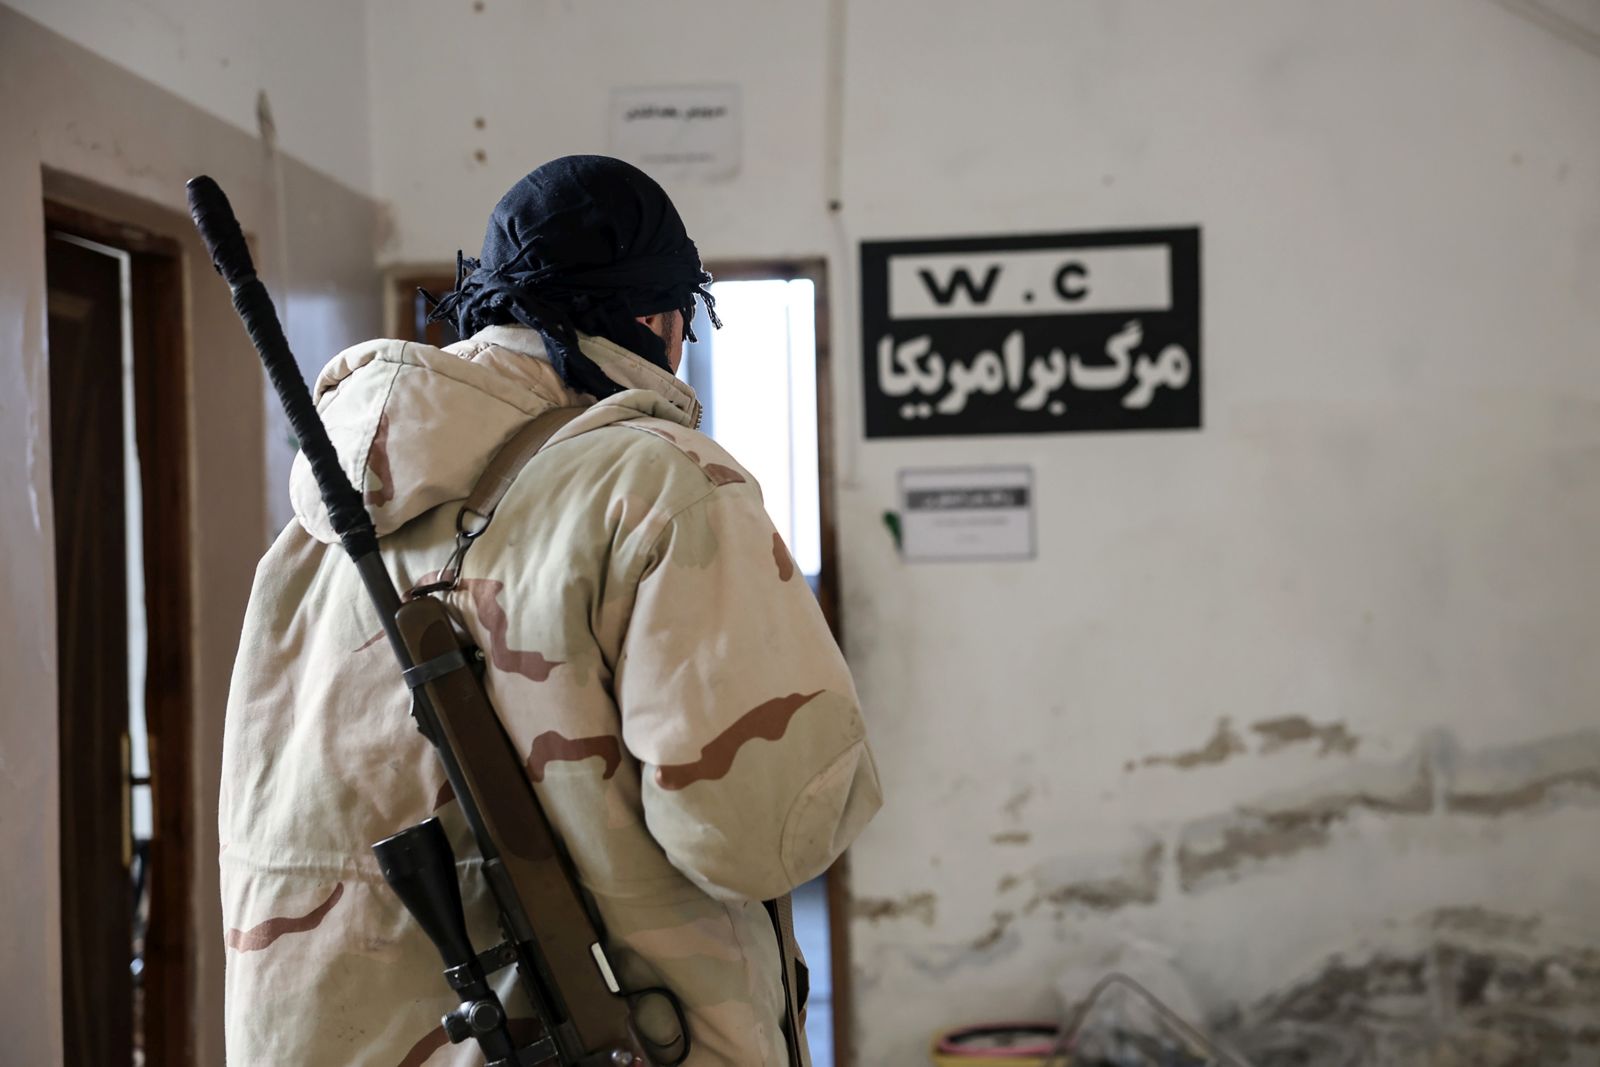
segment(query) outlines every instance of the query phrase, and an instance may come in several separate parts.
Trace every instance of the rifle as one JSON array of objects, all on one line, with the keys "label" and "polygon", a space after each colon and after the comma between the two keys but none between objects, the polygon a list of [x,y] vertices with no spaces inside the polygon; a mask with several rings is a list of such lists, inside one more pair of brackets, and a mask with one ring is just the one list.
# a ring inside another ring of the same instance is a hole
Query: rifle
[{"label": "rifle", "polygon": [[[432,817],[371,846],[385,879],[438,950],[444,964],[444,977],[461,1001],[441,1022],[451,1043],[475,1039],[489,1067],[675,1067],[689,1054],[688,1030],[680,1001],[665,988],[623,992],[605,954],[602,925],[583,892],[481,683],[479,650],[464,642],[447,606],[432,593],[454,582],[416,588],[403,601],[380,556],[377,536],[362,497],[347,479],[281,329],[273,304],[256,272],[241,230],[224,193],[212,179],[201,175],[187,183],[188,209],[218,272],[231,286],[233,303],[277,393],[315,478],[343,547],[358,570],[412,695],[412,714],[419,730],[434,747],[475,841],[498,914],[503,943],[478,954],[467,933],[454,853],[438,820]],[[520,1048],[512,1035],[505,1009],[487,977],[513,964],[543,1033]],[[648,1040],[635,1024],[636,1009],[647,997],[662,997],[676,1017],[679,1034],[665,1044]],[[491,504],[474,528],[463,524],[468,507],[458,517],[456,550],[449,569],[459,574],[460,559],[492,514]],[[525,460],[554,429],[531,425],[509,448]]]}]

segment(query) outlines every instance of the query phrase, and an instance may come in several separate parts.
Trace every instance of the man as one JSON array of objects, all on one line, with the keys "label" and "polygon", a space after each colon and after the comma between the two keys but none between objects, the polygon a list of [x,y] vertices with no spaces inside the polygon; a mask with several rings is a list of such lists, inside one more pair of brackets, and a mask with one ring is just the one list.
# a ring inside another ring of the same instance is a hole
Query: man
[{"label": "man", "polygon": [[[537,168],[508,192],[491,217],[480,261],[459,261],[457,286],[435,309],[469,339],[444,349],[377,340],[342,352],[320,375],[313,393],[345,468],[364,491],[388,565],[401,590],[434,579],[450,558],[457,508],[502,444],[551,407],[586,405],[520,474],[466,559],[449,600],[486,658],[485,684],[537,794],[606,925],[611,959],[625,988],[668,987],[686,1006],[693,1067],[788,1064],[780,942],[763,903],[822,873],[878,808],[879,788],[850,676],[812,596],[764,511],[756,481],[696,427],[701,409],[692,391],[674,377],[697,294],[712,308],[698,254],[664,191],[638,169],[605,157],[566,157]],[[449,1046],[437,1020],[453,1004],[434,950],[382,880],[368,846],[434,812],[464,858],[471,841],[433,751],[410,722],[407,692],[301,456],[290,481],[296,516],[258,567],[228,705],[220,820],[223,905],[227,944],[227,1033],[229,1065],[462,1065],[481,1061],[475,1046]],[[498,940],[484,883],[470,857],[460,864],[470,928],[481,949]],[[496,983],[513,1017],[530,1014],[508,971]]]}]

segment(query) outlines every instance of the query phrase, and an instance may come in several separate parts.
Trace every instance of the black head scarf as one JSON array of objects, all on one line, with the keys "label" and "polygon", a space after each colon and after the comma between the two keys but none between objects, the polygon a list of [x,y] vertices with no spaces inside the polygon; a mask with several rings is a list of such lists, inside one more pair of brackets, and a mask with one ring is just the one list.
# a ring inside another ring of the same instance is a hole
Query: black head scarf
[{"label": "black head scarf", "polygon": [[456,288],[438,301],[429,318],[451,322],[463,339],[488,326],[517,323],[540,330],[552,362],[569,385],[601,398],[621,390],[579,350],[577,332],[603,337],[669,371],[664,342],[635,317],[681,309],[688,340],[695,340],[690,324],[697,295],[704,301],[713,326],[721,327],[708,287],[712,280],[668,195],[653,179],[632,165],[605,156],[583,155],[558,158],[533,170],[506,193],[491,214],[479,260],[458,256]]}]

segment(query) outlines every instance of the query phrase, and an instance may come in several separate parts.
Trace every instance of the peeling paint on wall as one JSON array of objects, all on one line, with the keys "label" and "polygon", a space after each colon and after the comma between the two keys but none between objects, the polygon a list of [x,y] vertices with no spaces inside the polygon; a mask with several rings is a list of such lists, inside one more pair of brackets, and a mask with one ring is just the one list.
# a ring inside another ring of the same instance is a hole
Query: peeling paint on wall
[{"label": "peeling paint on wall", "polygon": [[1476,906],[1439,908],[1430,917],[1431,928],[1436,932],[1487,936],[1502,939],[1531,940],[1543,923],[1543,917],[1538,915],[1518,917]]},{"label": "peeling paint on wall", "polygon": [[1263,756],[1297,743],[1314,742],[1318,745],[1318,755],[1354,753],[1359,744],[1359,739],[1350,733],[1343,722],[1316,724],[1301,716],[1288,716],[1259,721],[1251,725],[1250,729],[1261,736],[1263,743],[1259,751]]},{"label": "peeling paint on wall", "polygon": [[1600,1056],[1600,950],[1588,945],[1530,945],[1541,917],[1506,914],[1479,908],[1448,908],[1422,917],[1416,925],[1423,937],[1413,945],[1349,952],[1329,957],[1314,971],[1221,1024],[1222,1033],[1257,1067],[1331,1067],[1344,1064],[1451,1065],[1494,1067],[1596,1063]]},{"label": "peeling paint on wall", "polygon": [[[1144,757],[1138,764],[1146,767],[1163,765],[1183,769],[1223,763],[1234,756],[1247,753],[1248,749],[1240,736],[1233,728],[1228,717],[1220,718],[1211,739],[1198,748],[1167,755],[1153,755]],[[1131,762],[1124,766],[1129,771],[1135,769],[1135,764]]]},{"label": "peeling paint on wall", "polygon": [[1451,788],[1444,799],[1447,810],[1456,813],[1492,817],[1557,807],[1572,803],[1600,803],[1600,733],[1582,732],[1476,753],[1454,754]]},{"label": "peeling paint on wall", "polygon": [[[934,943],[884,945],[864,977],[881,978],[885,964],[897,964],[929,979],[982,971],[1033,944],[1052,927],[1057,940],[1107,920],[1126,938],[1125,912],[1161,906],[1163,898],[1219,890],[1334,844],[1343,833],[1382,832],[1385,821],[1430,818],[1467,826],[1566,805],[1600,803],[1600,731],[1469,752],[1446,730],[1429,730],[1399,759],[1344,760],[1305,787],[1261,796],[1230,811],[1136,831],[1121,849],[1061,852],[996,876],[991,917],[943,937],[936,894],[922,891],[895,898],[858,898],[852,913],[871,924],[909,919],[937,931]],[[1554,982],[1539,967],[1564,966],[1582,987],[1591,964],[1567,947],[1538,943],[1543,927],[1539,915],[1507,915],[1475,905],[1454,905],[1431,911],[1413,939],[1380,937],[1378,947],[1328,958],[1311,974],[1241,1010],[1228,1024],[1241,1045],[1262,1056],[1257,1065],[1347,1063],[1464,1064],[1456,1037],[1440,1038],[1439,1059],[1423,1056],[1418,1019],[1384,1016],[1385,997],[1421,1006],[1445,980],[1437,969],[1449,965],[1456,1011],[1477,1010],[1490,1030],[1504,1027],[1520,990]],[[1266,750],[1300,744],[1320,755],[1349,756],[1358,742],[1343,724],[1269,719],[1249,727]],[[1534,1046],[1522,1031],[1506,1030],[1505,1058],[1483,1062],[1566,1062],[1514,1058],[1536,1048],[1553,1056],[1584,1035],[1582,1030],[1543,1018],[1526,1033],[1546,1033]],[[993,832],[991,844],[1040,848],[1041,834],[1019,814],[1035,793],[1025,786],[1014,792],[1002,813],[1030,828]],[[1243,744],[1225,719],[1204,747],[1165,758],[1177,766],[1198,766]],[[1600,997],[1599,956],[1592,981]]]},{"label": "peeling paint on wall", "polygon": [[1426,813],[1434,804],[1434,770],[1428,751],[1419,748],[1418,752],[1397,766],[1357,768],[1333,781],[1311,789],[1258,802],[1229,814],[1198,820],[1181,829],[1177,856],[1180,887],[1189,893],[1220,880],[1233,880],[1260,861],[1278,859],[1328,844],[1332,827],[1360,810],[1389,815]]},{"label": "peeling paint on wall", "polygon": [[931,927],[936,919],[937,898],[930,892],[922,892],[898,899],[858,898],[852,902],[852,917],[875,923],[885,920],[907,918],[916,919]]},{"label": "peeling paint on wall", "polygon": [[1020,818],[1022,809],[1034,796],[1034,790],[1032,786],[1025,786],[1012,796],[1003,807],[1004,813],[1013,819]]},{"label": "peeling paint on wall", "polygon": [[996,911],[993,924],[983,935],[973,941],[970,947],[973,952],[984,952],[992,948],[1000,942],[1015,917],[1015,913],[1011,911]]},{"label": "peeling paint on wall", "polygon": [[920,948],[897,948],[893,953],[901,957],[916,972],[940,980],[946,979],[958,971],[975,971],[994,965],[1023,948],[1022,938],[1016,930],[1010,926],[1010,918],[1000,918],[1001,913],[997,913],[995,925],[974,941]]},{"label": "peeling paint on wall", "polygon": [[1464,754],[1448,731],[1425,733],[1409,756],[1393,766],[1357,765],[1308,789],[1258,800],[1231,813],[1197,820],[1180,828],[1177,858],[1180,886],[1186,893],[1238,878],[1262,862],[1284,858],[1330,843],[1334,827],[1363,812],[1385,817],[1443,814],[1477,817],[1494,817],[1573,804],[1600,804],[1600,734],[1580,733]]},{"label": "peeling paint on wall", "polygon": [[[1352,754],[1361,742],[1343,722],[1315,723],[1302,716],[1294,715],[1256,721],[1248,728],[1261,739],[1256,755],[1270,755],[1295,745],[1315,742],[1319,756]],[[1185,770],[1224,763],[1235,756],[1250,754],[1250,748],[1225,716],[1220,719],[1210,739],[1198,748],[1171,754],[1150,755],[1136,761],[1128,760],[1123,769],[1130,772],[1140,767],[1169,766]]]},{"label": "peeling paint on wall", "polygon": [[[976,970],[1022,949],[1030,918],[1042,913],[1055,923],[1056,935],[1093,917],[1157,906],[1172,885],[1183,894],[1208,893],[1333,844],[1342,827],[1355,828],[1356,821],[1440,818],[1478,822],[1572,804],[1600,804],[1600,731],[1474,751],[1464,750],[1448,730],[1422,733],[1410,752],[1397,760],[1340,761],[1338,769],[1299,789],[1264,796],[1226,812],[1141,831],[1123,850],[1089,855],[1070,852],[1040,859],[1027,869],[999,874],[993,891],[998,905],[989,922],[945,943],[896,946],[890,955],[925,976],[944,978],[958,970]],[[1250,1031],[1263,1065],[1282,1063],[1466,1063],[1470,1060],[1336,1059],[1348,1052],[1346,1000],[1375,1004],[1389,994],[1422,1002],[1438,959],[1459,960],[1461,989],[1476,982],[1486,991],[1535,982],[1528,969],[1564,959],[1559,946],[1528,962],[1506,955],[1506,945],[1522,944],[1526,953],[1540,928],[1540,916],[1510,916],[1473,906],[1451,906],[1429,914],[1424,933],[1441,946],[1490,939],[1500,946],[1491,954],[1443,948],[1398,952],[1389,943],[1363,963],[1329,961],[1321,972],[1251,1011],[1266,1012],[1271,1027]],[[1254,723],[1264,753],[1292,745],[1316,746],[1316,754],[1348,756],[1359,743],[1344,725],[1291,718]],[[937,897],[929,891],[899,897],[857,899],[853,915],[870,923],[910,919],[934,929],[938,918]],[[1200,749],[1156,758],[1184,768],[1230,757],[1244,744],[1224,719]],[[992,844],[1038,847],[1038,835],[1032,829],[993,832]],[[1410,1041],[1371,1029],[1359,1056],[1375,1055],[1389,1043]],[[1273,1043],[1293,1032],[1309,1059],[1284,1059]],[[1002,809],[1015,821],[1034,793],[1025,786]],[[1306,1020],[1317,1013],[1335,1019],[1326,1041]],[[1531,1047],[1518,1036],[1504,1047],[1519,1055]],[[1581,970],[1591,964],[1575,957],[1560,965]],[[1592,980],[1600,996],[1600,969]]]},{"label": "peeling paint on wall", "polygon": [[1096,911],[1114,911],[1134,904],[1152,904],[1159,898],[1161,884],[1161,866],[1167,847],[1157,840],[1142,850],[1123,859],[1123,870],[1110,877],[1089,878],[1050,885],[1040,885],[1034,896],[1023,908],[1024,913],[1029,913],[1046,904],[1062,909],[1069,907],[1081,907]]},{"label": "peeling paint on wall", "polygon": [[1515,789],[1486,793],[1452,792],[1448,798],[1449,810],[1460,813],[1495,816],[1537,808],[1558,805],[1565,799],[1577,799],[1580,795],[1591,794],[1600,795],[1600,769],[1587,769],[1550,775],[1523,784]]}]

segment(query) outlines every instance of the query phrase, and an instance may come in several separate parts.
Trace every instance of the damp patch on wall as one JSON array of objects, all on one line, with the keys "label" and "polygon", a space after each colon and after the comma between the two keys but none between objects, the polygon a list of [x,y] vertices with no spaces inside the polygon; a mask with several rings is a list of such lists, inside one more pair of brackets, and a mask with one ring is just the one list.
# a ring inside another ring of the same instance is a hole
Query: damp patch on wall
[{"label": "damp patch on wall", "polygon": [[1542,917],[1452,906],[1426,914],[1382,945],[1355,944],[1287,983],[1283,988],[1219,1020],[1221,1035],[1256,1067],[1342,1067],[1347,1064],[1417,1064],[1497,1067],[1593,1064],[1600,1060],[1600,948],[1542,937]]},{"label": "damp patch on wall", "polygon": [[1573,806],[1600,807],[1600,733],[1583,732],[1501,747],[1464,752],[1449,731],[1424,733],[1410,753],[1393,762],[1360,762],[1298,790],[1261,797],[1227,812],[1191,820],[1178,828],[1177,865],[1180,888],[1191,893],[1249,876],[1259,868],[1330,844],[1338,827],[1365,813],[1384,819],[1448,816],[1475,821],[1538,813]]},{"label": "damp patch on wall", "polygon": [[885,920],[912,919],[929,926],[935,923],[937,911],[937,899],[932,892],[920,892],[896,899],[858,897],[852,901],[852,917],[872,923],[880,922]]},{"label": "damp patch on wall", "polygon": [[[1315,723],[1303,716],[1292,715],[1256,721],[1247,728],[1256,740],[1255,755],[1270,755],[1300,746],[1312,746],[1317,756],[1347,756],[1355,753],[1361,741],[1343,722]],[[1142,767],[1169,767],[1180,770],[1190,770],[1223,763],[1235,757],[1250,754],[1252,750],[1244,735],[1234,727],[1229,717],[1221,717],[1218,721],[1210,737],[1197,747],[1173,753],[1159,753],[1125,761],[1124,771],[1132,772]]]}]

